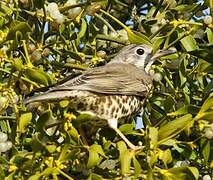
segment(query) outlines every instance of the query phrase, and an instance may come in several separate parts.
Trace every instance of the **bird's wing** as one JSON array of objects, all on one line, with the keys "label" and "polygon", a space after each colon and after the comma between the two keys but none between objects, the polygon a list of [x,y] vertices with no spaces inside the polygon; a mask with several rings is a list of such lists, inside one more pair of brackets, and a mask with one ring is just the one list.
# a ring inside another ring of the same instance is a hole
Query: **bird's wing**
[{"label": "bird's wing", "polygon": [[114,64],[110,64],[100,67],[89,70],[84,73],[76,78],[69,80],[66,82],[49,90],[49,92],[65,91],[72,90],[79,90],[105,94],[118,94],[129,95],[146,96],[149,90],[148,85],[151,84],[151,80],[150,76],[143,71],[136,67],[132,65],[125,64],[119,63]]}]

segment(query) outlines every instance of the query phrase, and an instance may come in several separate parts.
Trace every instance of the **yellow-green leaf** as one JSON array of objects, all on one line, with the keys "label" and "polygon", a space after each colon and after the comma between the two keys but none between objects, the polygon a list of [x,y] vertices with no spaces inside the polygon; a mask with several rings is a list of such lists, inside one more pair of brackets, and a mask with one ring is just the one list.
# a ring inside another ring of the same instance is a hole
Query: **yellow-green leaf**
[{"label": "yellow-green leaf", "polygon": [[47,77],[37,69],[27,68],[26,70],[25,68],[25,73],[28,78],[33,81],[37,83],[42,84],[46,86],[50,85],[49,84],[49,81]]},{"label": "yellow-green leaf", "polygon": [[104,152],[101,146],[97,144],[94,144],[90,146],[90,150],[94,151],[103,156],[105,156]]},{"label": "yellow-green leaf", "polygon": [[189,35],[187,36],[182,39],[181,38],[181,42],[183,46],[186,50],[188,52],[193,51],[197,49],[198,49],[198,47],[196,41],[193,37],[192,35]]},{"label": "yellow-green leaf", "polygon": [[87,164],[88,169],[89,168],[91,168],[99,164],[100,160],[100,158],[98,152],[94,151],[90,149],[89,150],[89,156]]},{"label": "yellow-green leaf", "polygon": [[151,149],[152,148],[156,147],[158,140],[158,129],[154,127],[149,127],[149,131],[150,145]]},{"label": "yellow-green leaf", "polygon": [[211,29],[209,28],[207,28],[206,31],[209,44],[213,44],[213,33]]},{"label": "yellow-green leaf", "polygon": [[134,32],[130,29],[129,28],[125,28],[125,29],[127,32],[129,41],[132,43],[137,44],[145,44],[151,46],[151,43],[148,38],[144,35],[138,32]]},{"label": "yellow-green leaf", "polygon": [[21,114],[20,118],[19,119],[19,124],[18,128],[19,126],[19,131],[22,133],[24,133],[26,130],[27,125],[31,122],[32,118],[32,113],[30,112],[26,112],[28,113]]},{"label": "yellow-green leaf", "polygon": [[130,170],[131,160],[134,154],[132,153],[134,152],[132,152],[127,149],[128,150],[126,150],[121,153],[120,152],[119,160],[120,158],[121,168],[121,173],[122,175],[126,175],[130,173]]},{"label": "yellow-green leaf", "polygon": [[133,156],[133,160],[134,170],[135,173],[134,174],[136,178],[140,173],[141,171],[141,167],[140,164],[136,158],[137,157]]},{"label": "yellow-green leaf", "polygon": [[177,118],[174,120],[169,122],[160,128],[158,132],[158,140],[162,141],[163,139],[167,140],[165,139],[171,138],[175,136],[187,127],[187,125],[192,119],[192,115],[190,114],[186,114],[188,115],[185,115],[179,118]]},{"label": "yellow-green leaf", "polygon": [[117,143],[117,149],[119,150],[120,154],[128,149],[127,148],[127,147],[124,141],[120,141],[118,142]]}]

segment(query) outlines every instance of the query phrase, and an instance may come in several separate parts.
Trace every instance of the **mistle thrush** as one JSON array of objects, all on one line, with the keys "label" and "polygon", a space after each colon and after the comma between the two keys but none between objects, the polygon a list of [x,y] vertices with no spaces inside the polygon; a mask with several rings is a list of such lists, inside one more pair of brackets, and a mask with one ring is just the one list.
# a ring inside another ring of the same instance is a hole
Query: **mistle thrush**
[{"label": "mistle thrush", "polygon": [[161,56],[173,53],[175,52],[171,50],[160,50],[153,54],[152,48],[146,45],[137,45],[133,44],[125,47],[106,65],[87,70],[81,75],[65,82],[52,88],[40,95],[29,98],[26,103],[50,101],[56,101],[64,99],[68,99],[71,101],[75,101],[77,106],[77,111],[82,114],[88,114],[94,116],[94,121],[90,120],[89,124],[93,124],[94,126],[103,127],[107,125],[116,131],[131,149],[136,149],[136,146],[131,143],[122,133],[118,128],[118,123],[123,123],[123,121],[139,112],[142,108],[144,101],[148,94],[152,85],[152,78],[149,74],[149,70],[154,61]]}]

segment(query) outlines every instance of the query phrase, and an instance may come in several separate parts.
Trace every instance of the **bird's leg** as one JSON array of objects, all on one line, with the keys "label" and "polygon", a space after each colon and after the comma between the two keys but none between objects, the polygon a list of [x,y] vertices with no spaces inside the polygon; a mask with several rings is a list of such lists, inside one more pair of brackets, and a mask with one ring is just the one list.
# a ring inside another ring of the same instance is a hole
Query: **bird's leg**
[{"label": "bird's leg", "polygon": [[125,136],[118,128],[117,125],[118,127],[118,123],[117,119],[110,119],[109,121],[108,119],[108,124],[110,128],[111,128],[124,140],[129,147],[130,148],[133,150],[141,149],[141,147],[136,146],[131,143]]}]

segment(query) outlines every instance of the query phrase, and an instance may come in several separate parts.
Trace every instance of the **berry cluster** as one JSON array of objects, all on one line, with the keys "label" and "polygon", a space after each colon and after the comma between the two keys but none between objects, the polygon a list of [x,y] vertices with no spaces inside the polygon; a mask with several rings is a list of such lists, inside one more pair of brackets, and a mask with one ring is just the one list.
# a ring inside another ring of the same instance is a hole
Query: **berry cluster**
[{"label": "berry cluster", "polygon": [[5,152],[12,148],[12,142],[10,141],[8,141],[8,137],[7,134],[6,134],[2,132],[0,132],[0,153],[3,152]]}]

